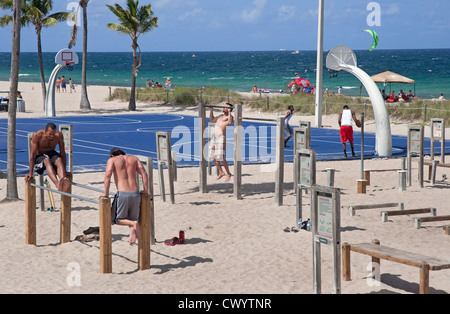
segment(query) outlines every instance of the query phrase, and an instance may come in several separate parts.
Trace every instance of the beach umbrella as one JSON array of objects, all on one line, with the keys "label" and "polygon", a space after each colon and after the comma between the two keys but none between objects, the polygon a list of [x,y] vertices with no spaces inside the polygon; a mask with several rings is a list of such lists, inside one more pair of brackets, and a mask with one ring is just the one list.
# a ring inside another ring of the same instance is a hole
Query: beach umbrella
[{"label": "beach umbrella", "polygon": [[288,85],[288,87],[291,87],[294,82],[299,86],[303,86],[303,88],[307,88],[310,87],[310,82],[307,80],[303,78],[296,78],[295,80],[291,81]]}]

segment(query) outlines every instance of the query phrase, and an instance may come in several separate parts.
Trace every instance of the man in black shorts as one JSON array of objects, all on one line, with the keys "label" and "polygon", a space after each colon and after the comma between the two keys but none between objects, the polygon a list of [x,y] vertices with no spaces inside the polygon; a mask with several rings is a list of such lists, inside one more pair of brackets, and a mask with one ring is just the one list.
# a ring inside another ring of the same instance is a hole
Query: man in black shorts
[{"label": "man in black shorts", "polygon": [[[66,167],[66,158],[63,134],[57,130],[55,123],[47,123],[45,130],[40,130],[34,133],[32,137],[31,150],[29,164],[29,174],[25,176],[25,181],[28,181],[33,175],[34,169],[39,174],[43,174],[44,170],[47,170],[47,174],[59,191],[66,191],[70,183],[69,179],[67,178]],[[55,149],[58,144],[60,153],[56,152]]]}]

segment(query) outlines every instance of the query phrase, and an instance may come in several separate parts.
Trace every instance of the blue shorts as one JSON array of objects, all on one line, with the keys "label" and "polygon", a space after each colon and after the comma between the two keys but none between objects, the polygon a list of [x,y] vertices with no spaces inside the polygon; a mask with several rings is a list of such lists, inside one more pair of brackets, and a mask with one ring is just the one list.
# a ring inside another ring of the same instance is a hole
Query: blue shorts
[{"label": "blue shorts", "polygon": [[116,224],[123,219],[127,219],[133,221],[138,221],[140,213],[140,191],[129,191],[125,192],[121,191],[118,191],[115,196],[112,205],[111,212],[111,216],[112,224]]}]

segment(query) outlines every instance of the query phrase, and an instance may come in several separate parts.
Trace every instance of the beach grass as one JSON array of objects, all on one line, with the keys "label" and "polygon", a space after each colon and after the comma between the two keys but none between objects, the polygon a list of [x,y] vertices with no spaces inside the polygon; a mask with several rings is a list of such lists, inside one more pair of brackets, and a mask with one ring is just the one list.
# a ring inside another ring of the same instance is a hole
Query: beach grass
[{"label": "beach grass", "polygon": [[[268,113],[280,113],[285,111],[289,105],[293,105],[296,114],[305,115],[315,115],[315,95],[302,93],[296,95],[286,94],[258,94],[240,93],[217,87],[196,88],[179,87],[175,89],[167,90],[163,88],[137,88],[137,101],[144,102],[170,104],[187,107],[196,105],[201,101],[206,104],[215,105],[227,102],[243,104],[252,109]],[[426,122],[433,118],[438,118],[450,120],[450,101],[435,101],[424,99],[417,99],[410,102],[387,103],[388,115],[394,120],[410,123],[419,121]],[[342,109],[344,105],[348,105],[356,113],[358,118],[363,111],[366,119],[374,119],[370,99],[366,97],[360,97],[337,95],[324,95],[322,105],[322,114],[338,114]],[[108,100],[128,101],[130,97],[130,90],[126,88],[115,88]]]}]

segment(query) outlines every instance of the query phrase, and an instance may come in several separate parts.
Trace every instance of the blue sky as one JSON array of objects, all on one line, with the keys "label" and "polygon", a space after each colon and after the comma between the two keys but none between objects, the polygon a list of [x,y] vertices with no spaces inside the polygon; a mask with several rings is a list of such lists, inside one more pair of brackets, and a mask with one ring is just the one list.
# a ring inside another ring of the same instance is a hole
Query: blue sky
[{"label": "blue sky", "polygon": [[[209,0],[140,0],[140,4],[151,3],[155,16],[159,17],[159,27],[141,37],[139,43],[142,51],[231,51],[274,50],[284,49],[293,50],[316,50],[317,44],[318,0],[229,0],[225,1]],[[379,49],[450,48],[450,24],[448,16],[450,12],[450,1],[396,0],[325,0],[324,50],[328,50],[338,45],[346,45],[353,49],[369,49],[372,43],[370,35],[362,30],[371,28],[380,35]],[[90,0],[88,7],[89,38],[88,47],[89,51],[131,51],[131,42],[129,38],[107,29],[105,24],[118,21],[105,5],[115,3],[124,4],[125,0]],[[42,34],[42,45],[44,51],[54,52],[66,47],[69,41],[71,28],[64,22],[52,28],[45,29]],[[22,29],[21,51],[31,52],[38,51],[33,26]],[[0,29],[1,46],[0,51],[7,52],[11,50],[11,27]],[[70,10],[79,1],[54,0],[53,12]],[[82,31],[80,27],[76,51],[82,51]],[[368,4],[374,2],[379,5],[380,10],[372,9],[368,11]],[[380,25],[368,26],[368,15],[371,21]]]}]

